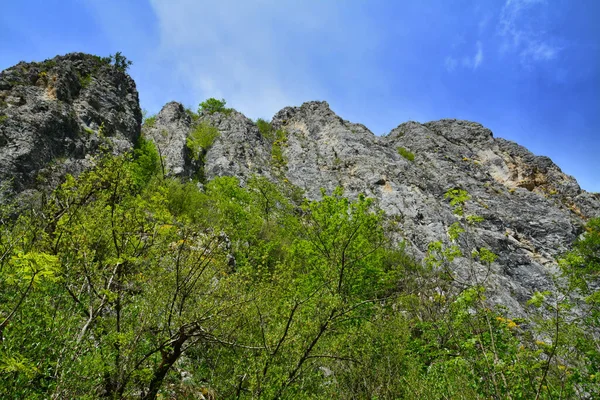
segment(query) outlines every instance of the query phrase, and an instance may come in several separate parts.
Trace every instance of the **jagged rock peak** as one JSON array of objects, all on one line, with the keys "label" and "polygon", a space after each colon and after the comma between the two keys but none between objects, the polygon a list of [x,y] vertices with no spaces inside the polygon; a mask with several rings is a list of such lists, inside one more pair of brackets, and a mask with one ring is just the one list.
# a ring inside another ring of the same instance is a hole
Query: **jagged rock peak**
[{"label": "jagged rock peak", "polygon": [[85,159],[95,152],[101,143],[107,143],[116,153],[125,151],[132,147],[140,132],[141,112],[135,83],[124,71],[111,64],[109,59],[81,53],[72,53],[40,62],[22,62],[0,73],[0,113],[2,122],[0,126],[0,181],[11,181],[12,188],[18,192],[35,187],[46,180],[53,182],[65,173],[78,173],[90,163]]},{"label": "jagged rock peak", "polygon": [[304,103],[299,107],[286,107],[276,113],[272,120],[272,125],[277,129],[291,130],[298,129],[308,136],[317,139],[321,133],[327,133],[345,131],[360,135],[365,134],[369,136],[375,136],[367,127],[362,124],[349,122],[343,119],[334,112],[326,101],[310,101]]},{"label": "jagged rock peak", "polygon": [[186,111],[182,104],[173,101],[166,104],[156,116],[154,121],[145,123],[143,129],[143,134],[154,142],[163,160],[166,172],[175,175],[184,175],[191,176],[191,172],[187,172],[189,165],[186,149],[186,139],[189,134],[192,124],[192,120]]},{"label": "jagged rock peak", "polygon": [[180,103],[175,101],[171,101],[165,105],[157,115],[155,120],[159,123],[165,123],[163,124],[172,123],[177,121],[181,121],[189,123],[191,122],[191,117],[186,111],[185,107]]}]

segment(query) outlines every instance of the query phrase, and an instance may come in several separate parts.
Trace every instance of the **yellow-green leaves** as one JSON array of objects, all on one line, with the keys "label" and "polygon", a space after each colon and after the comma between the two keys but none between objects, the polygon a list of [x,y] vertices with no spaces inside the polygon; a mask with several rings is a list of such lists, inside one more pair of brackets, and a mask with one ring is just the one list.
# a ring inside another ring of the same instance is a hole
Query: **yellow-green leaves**
[{"label": "yellow-green leaves", "polygon": [[467,222],[471,225],[474,225],[482,222],[485,220],[482,216],[476,215],[468,215],[466,218]]},{"label": "yellow-green leaves", "polygon": [[533,306],[537,308],[541,307],[543,303],[550,294],[551,296],[551,292],[547,291],[543,291],[543,292],[536,291],[532,296],[527,302],[527,304]]},{"label": "yellow-green leaves", "polygon": [[465,232],[464,228],[461,226],[459,222],[454,222],[448,229],[448,235],[451,241],[455,242],[458,238],[461,233]]},{"label": "yellow-green leaves", "polygon": [[464,213],[464,204],[471,198],[467,191],[457,188],[449,189],[443,197],[450,200],[450,204],[453,208],[453,212],[457,215],[462,216]]},{"label": "yellow-green leaves", "polygon": [[34,286],[46,279],[54,281],[57,277],[59,262],[56,256],[45,253],[32,252],[26,253],[19,252],[11,258],[11,273],[6,273],[5,278],[7,283],[11,284],[27,283],[32,282]]},{"label": "yellow-green leaves", "polygon": [[478,250],[476,249],[475,248],[472,252],[472,258],[477,259],[484,264],[488,264],[488,265],[494,262],[498,257],[495,253],[492,252],[488,249],[483,247]]},{"label": "yellow-green leaves", "polygon": [[0,373],[5,374],[16,374],[21,373],[30,378],[34,377],[39,371],[36,365],[35,361],[26,358],[20,354],[13,355],[9,356],[2,356],[0,353]]}]

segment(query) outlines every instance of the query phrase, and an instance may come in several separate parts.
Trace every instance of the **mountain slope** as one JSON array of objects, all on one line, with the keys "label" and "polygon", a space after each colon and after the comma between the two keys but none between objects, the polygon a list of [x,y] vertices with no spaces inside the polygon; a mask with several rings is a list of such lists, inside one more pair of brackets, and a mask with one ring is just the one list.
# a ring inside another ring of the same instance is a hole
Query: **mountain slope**
[{"label": "mountain slope", "polygon": [[549,158],[536,156],[517,144],[493,136],[490,130],[477,123],[457,120],[443,120],[422,124],[415,122],[403,123],[383,137],[374,136],[366,127],[343,120],[332,111],[326,102],[308,102],[299,107],[288,107],[277,113],[271,122],[272,132],[279,130],[286,137],[278,143],[262,134],[254,123],[239,113],[201,113],[195,123],[178,103],[170,103],[158,114],[155,125],[143,131],[156,141],[171,172],[192,177],[194,167],[185,161],[186,139],[195,124],[206,122],[218,128],[220,135],[207,151],[203,166],[207,178],[234,175],[243,181],[255,173],[272,179],[288,181],[304,190],[308,198],[319,198],[323,187],[329,194],[337,186],[344,187],[346,197],[355,198],[360,192],[374,198],[387,216],[399,223],[398,240],[408,240],[416,257],[423,258],[429,243],[445,238],[449,226],[461,218],[455,215],[444,193],[455,188],[466,190],[471,198],[466,205],[465,213],[483,217],[484,221],[470,230],[467,243],[462,243],[464,254],[485,246],[500,256],[491,269],[472,260],[458,259],[453,262],[462,279],[485,281],[493,302],[507,306],[516,313],[522,313],[521,305],[535,291],[553,290],[552,273],[556,272],[555,257],[566,250],[580,232],[586,219],[600,215],[599,195],[584,192],[572,177],[565,175]]},{"label": "mountain slope", "polygon": [[[163,159],[164,172],[186,178],[199,177],[206,181],[218,176],[236,176],[244,183],[253,175],[262,175],[275,182],[287,182],[302,189],[308,198],[320,199],[322,187],[328,194],[341,185],[349,198],[356,198],[360,192],[374,198],[389,219],[397,224],[396,240],[407,242],[412,253],[419,259],[425,256],[429,243],[443,239],[448,246],[447,231],[453,223],[464,218],[455,214],[445,195],[452,189],[465,190],[470,197],[465,206],[465,215],[483,216],[483,221],[470,227],[461,245],[465,254],[482,247],[488,248],[500,256],[490,268],[471,259],[456,259],[453,264],[460,279],[486,282],[492,302],[505,305],[518,314],[523,312],[522,305],[534,291],[553,290],[551,275],[556,269],[555,257],[566,250],[581,231],[585,220],[600,215],[600,197],[581,190],[574,178],[564,174],[549,158],[536,156],[517,144],[493,136],[491,131],[476,123],[454,119],[424,123],[405,122],[383,137],[375,136],[363,125],[345,121],[334,113],[326,102],[308,102],[299,107],[287,107],[276,114],[270,124],[258,125],[237,111],[192,113],[178,103],[170,102],[142,130],[143,134],[154,141]],[[90,165],[92,156],[103,146],[120,153],[132,148],[140,133],[141,113],[134,81],[110,60],[74,52],[40,63],[21,63],[0,73],[0,180],[5,189],[19,193],[56,185],[65,173],[78,173]],[[217,128],[218,136],[195,160],[187,145],[188,139],[199,126],[211,126]]]}]

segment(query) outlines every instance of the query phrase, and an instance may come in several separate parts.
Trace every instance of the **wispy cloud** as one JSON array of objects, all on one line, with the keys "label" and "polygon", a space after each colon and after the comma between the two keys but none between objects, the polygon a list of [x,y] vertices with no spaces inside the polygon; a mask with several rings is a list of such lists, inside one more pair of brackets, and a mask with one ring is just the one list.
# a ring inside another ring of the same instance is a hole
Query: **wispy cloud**
[{"label": "wispy cloud", "polygon": [[448,56],[445,60],[445,66],[448,71],[451,72],[455,70],[458,64],[458,60],[452,57]]},{"label": "wispy cloud", "polygon": [[450,72],[454,71],[459,65],[465,68],[475,70],[480,67],[484,59],[483,48],[481,41],[477,41],[475,45],[476,51],[474,55],[470,56],[464,56],[460,59],[460,63],[458,58],[450,56],[446,57],[445,61],[444,61],[447,71]]},{"label": "wispy cloud", "polygon": [[159,53],[174,65],[173,73],[186,82],[198,101],[208,97],[224,97],[233,107],[252,117],[268,117],[284,107],[309,100],[329,98],[326,84],[315,78],[316,73],[325,74],[328,68],[334,69],[339,78],[350,68],[365,67],[368,62],[366,50],[375,36],[364,23],[352,30],[345,26],[344,7],[335,3],[310,1],[284,5],[274,0],[261,0],[257,2],[243,2],[227,0],[206,3],[195,0],[150,0],[158,21],[160,42]]},{"label": "wispy cloud", "polygon": [[542,42],[530,42],[520,53],[522,58],[526,59],[530,59],[534,61],[547,61],[556,58],[560,50],[559,48],[551,46],[546,43]]},{"label": "wispy cloud", "polygon": [[483,52],[482,45],[480,41],[478,41],[476,45],[477,45],[477,51],[472,61],[472,65],[474,69],[478,68],[481,64],[483,60]]},{"label": "wispy cloud", "polygon": [[498,33],[503,39],[501,47],[501,52],[514,52],[519,54],[522,63],[527,65],[533,62],[548,61],[556,58],[561,50],[561,48],[551,43],[548,39],[542,21],[537,17],[542,10],[549,5],[546,0],[506,0],[506,1],[501,11],[498,26]]}]

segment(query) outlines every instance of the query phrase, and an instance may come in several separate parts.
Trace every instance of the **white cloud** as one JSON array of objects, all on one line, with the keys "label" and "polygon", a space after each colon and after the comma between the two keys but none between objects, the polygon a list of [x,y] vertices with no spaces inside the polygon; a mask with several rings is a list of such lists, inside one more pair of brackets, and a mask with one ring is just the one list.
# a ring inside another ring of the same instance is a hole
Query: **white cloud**
[{"label": "white cloud", "polygon": [[298,104],[304,101],[329,98],[326,86],[318,81],[318,75],[334,65],[337,77],[343,77],[349,68],[365,67],[365,51],[376,37],[370,30],[367,22],[349,27],[345,26],[343,6],[333,2],[308,1],[284,5],[275,0],[262,0],[251,2],[224,0],[217,2],[199,2],[195,0],[150,0],[158,21],[160,43],[159,54],[176,68],[171,72],[187,84],[197,101],[210,97],[225,98],[231,106],[251,117],[269,117],[285,106]]},{"label": "white cloud", "polygon": [[529,65],[531,62],[548,61],[556,58],[561,48],[548,42],[543,27],[543,23],[537,17],[540,12],[545,10],[542,7],[548,6],[546,0],[506,0],[501,12],[498,27],[498,33],[504,39],[501,48],[501,52],[516,52],[520,55],[522,64]]}]

